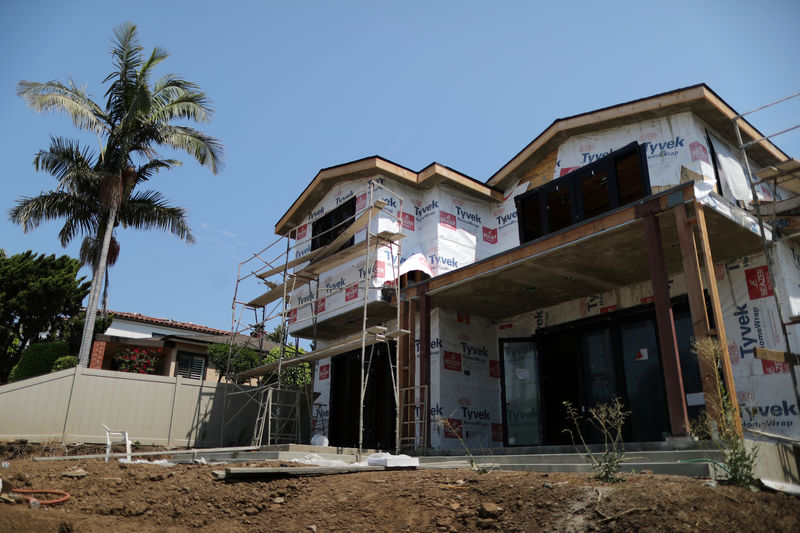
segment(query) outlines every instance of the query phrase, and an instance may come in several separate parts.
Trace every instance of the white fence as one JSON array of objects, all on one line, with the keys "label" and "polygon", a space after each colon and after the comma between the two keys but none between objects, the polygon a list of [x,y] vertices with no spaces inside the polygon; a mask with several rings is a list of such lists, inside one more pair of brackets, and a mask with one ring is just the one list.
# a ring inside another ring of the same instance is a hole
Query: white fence
[{"label": "white fence", "polygon": [[6,385],[0,387],[0,440],[25,439],[32,442],[105,443],[105,432],[101,424],[117,429],[127,430],[131,440],[147,445],[203,447],[249,443],[257,410],[255,402],[247,403],[247,394],[229,396],[228,419],[221,439],[220,430],[224,419],[225,387],[230,385],[176,377],[153,376],[84,368],[73,368]]}]

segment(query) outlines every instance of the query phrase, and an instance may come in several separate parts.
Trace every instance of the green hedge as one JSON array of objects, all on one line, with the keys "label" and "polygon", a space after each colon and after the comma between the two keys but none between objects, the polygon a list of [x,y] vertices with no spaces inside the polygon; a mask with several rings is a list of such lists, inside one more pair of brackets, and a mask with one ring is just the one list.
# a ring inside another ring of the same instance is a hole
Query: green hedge
[{"label": "green hedge", "polygon": [[51,372],[54,372],[70,368],[76,367],[78,364],[78,357],[73,355],[68,355],[57,358],[52,367]]},{"label": "green hedge", "polygon": [[64,356],[69,355],[69,347],[67,342],[61,341],[56,342],[48,342],[32,344],[22,354],[19,361],[10,372],[9,377],[9,382],[19,381],[25,379],[48,373],[50,372],[56,360]]}]

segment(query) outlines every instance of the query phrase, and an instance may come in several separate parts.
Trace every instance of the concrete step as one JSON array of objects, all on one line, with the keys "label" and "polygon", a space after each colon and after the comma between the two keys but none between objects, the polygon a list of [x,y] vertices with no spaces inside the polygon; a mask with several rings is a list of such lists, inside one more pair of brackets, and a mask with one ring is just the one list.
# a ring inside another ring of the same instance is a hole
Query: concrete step
[{"label": "concrete step", "polygon": [[[713,477],[713,466],[707,463],[656,463],[626,462],[621,465],[620,472],[625,473],[636,473],[649,472],[655,474],[706,478]],[[593,472],[592,465],[585,462],[579,463],[496,463],[479,461],[475,466],[490,471],[494,470],[527,471],[547,473],[554,472],[568,472],[589,473]],[[463,461],[451,461],[420,464],[420,469],[437,469],[470,468],[471,463]]]},{"label": "concrete step", "polygon": [[[713,459],[718,461],[722,460],[722,452],[718,450],[673,450],[669,451],[626,451],[627,462],[648,463],[676,463],[682,461],[702,459]],[[537,464],[541,463],[554,464],[585,463],[585,453],[563,453],[559,454],[484,455],[474,455],[472,458],[479,462],[486,462],[502,464]],[[419,456],[420,464],[452,461],[469,462],[470,456],[460,455],[462,456]]]}]

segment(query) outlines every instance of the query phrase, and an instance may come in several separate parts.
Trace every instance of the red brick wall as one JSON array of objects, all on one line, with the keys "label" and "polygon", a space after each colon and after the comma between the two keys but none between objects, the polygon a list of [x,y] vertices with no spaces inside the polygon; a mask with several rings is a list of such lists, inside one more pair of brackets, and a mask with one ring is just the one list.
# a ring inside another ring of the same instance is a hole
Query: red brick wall
[{"label": "red brick wall", "polygon": [[94,341],[92,347],[89,365],[89,368],[93,368],[102,369],[103,365],[107,342],[103,341]]}]

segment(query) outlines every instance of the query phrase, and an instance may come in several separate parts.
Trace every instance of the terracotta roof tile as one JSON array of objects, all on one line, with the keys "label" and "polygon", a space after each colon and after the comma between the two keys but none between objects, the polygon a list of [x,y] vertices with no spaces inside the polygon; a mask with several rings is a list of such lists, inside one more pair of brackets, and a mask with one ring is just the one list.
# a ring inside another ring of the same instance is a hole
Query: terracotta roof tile
[{"label": "terracotta roof tile", "polygon": [[204,333],[224,335],[230,335],[230,331],[227,331],[187,322],[181,322],[170,319],[152,317],[136,313],[113,311],[107,311],[116,318],[134,321],[138,322],[175,328]]}]

